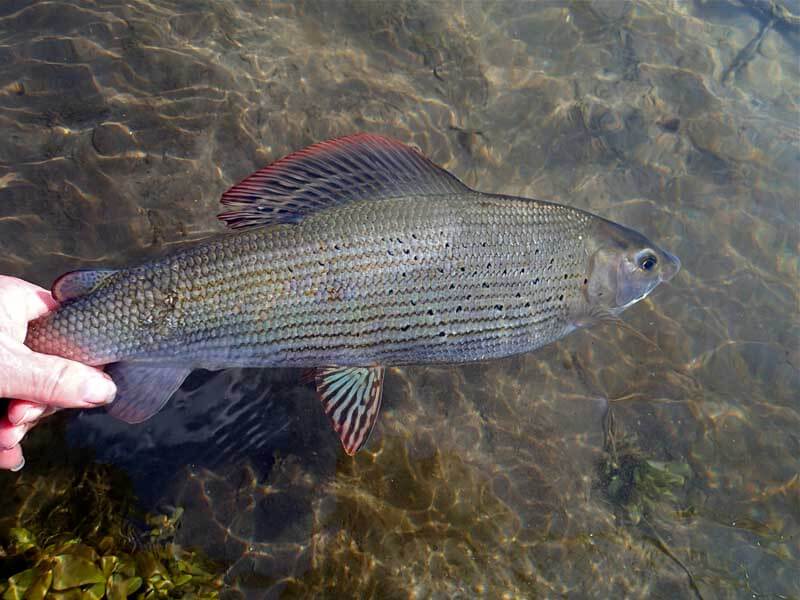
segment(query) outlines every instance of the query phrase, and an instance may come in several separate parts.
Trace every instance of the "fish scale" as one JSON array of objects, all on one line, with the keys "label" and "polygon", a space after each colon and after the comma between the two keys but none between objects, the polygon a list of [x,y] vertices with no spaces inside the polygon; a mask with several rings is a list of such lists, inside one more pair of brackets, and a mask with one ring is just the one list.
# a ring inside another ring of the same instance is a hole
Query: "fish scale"
[{"label": "fish scale", "polygon": [[[573,209],[508,198],[486,199],[482,196],[414,197],[360,202],[317,215],[294,227],[244,232],[140,266],[136,277],[110,282],[102,294],[66,306],[47,326],[54,339],[73,338],[76,359],[98,365],[133,356],[152,361],[170,361],[178,354],[191,356],[197,366],[224,364],[285,366],[407,364],[423,361],[448,362],[490,358],[530,350],[559,336],[567,325],[567,304],[580,291],[584,253],[578,235],[588,227],[589,217]],[[102,328],[107,332],[103,339],[81,334]],[[35,329],[28,339],[41,349]],[[137,303],[126,306],[120,299],[133,296]]]},{"label": "fish scale", "polygon": [[[534,350],[604,315],[613,316],[647,295],[659,282],[675,274],[680,262],[635,232],[578,209],[537,200],[481,193],[469,188],[407,146],[380,136],[358,135],[318,144],[289,156],[250,176],[222,196],[228,209],[219,217],[234,229],[244,229],[129,269],[74,272],[63,276],[52,287],[61,308],[30,323],[26,343],[31,349],[108,367],[122,395],[109,410],[121,418],[136,423],[155,414],[193,368],[221,368],[235,366],[316,368],[315,381],[325,409],[349,454],[363,446],[378,414],[385,366],[430,363],[458,363],[502,357]],[[649,271],[661,259],[663,271]]]}]

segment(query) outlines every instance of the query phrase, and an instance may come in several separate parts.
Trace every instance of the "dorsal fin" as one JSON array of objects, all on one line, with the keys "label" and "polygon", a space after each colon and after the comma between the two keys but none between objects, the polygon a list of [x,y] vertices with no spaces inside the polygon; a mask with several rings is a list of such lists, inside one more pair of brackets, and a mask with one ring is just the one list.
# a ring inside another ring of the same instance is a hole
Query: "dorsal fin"
[{"label": "dorsal fin", "polygon": [[217,216],[229,226],[235,229],[298,221],[310,213],[350,201],[371,198],[386,198],[407,195],[431,195],[463,192],[470,190],[453,175],[430,161],[417,150],[389,137],[362,133],[321,142],[291,154],[254,173],[224,193],[220,201],[229,208]]},{"label": "dorsal fin", "polygon": [[99,287],[100,284],[110,276],[117,272],[115,269],[99,269],[97,270],[78,270],[65,273],[55,280],[52,286],[51,292],[54,298],[60,303],[75,299],[88,294]]}]

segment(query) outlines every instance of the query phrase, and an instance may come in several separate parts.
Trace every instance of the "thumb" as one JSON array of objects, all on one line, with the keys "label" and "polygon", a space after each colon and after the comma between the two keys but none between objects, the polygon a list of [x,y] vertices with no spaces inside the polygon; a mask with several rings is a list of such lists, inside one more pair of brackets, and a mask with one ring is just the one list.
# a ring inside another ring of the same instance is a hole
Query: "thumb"
[{"label": "thumb", "polygon": [[35,353],[21,345],[4,364],[0,363],[0,396],[31,401],[61,408],[83,408],[110,403],[116,392],[116,387],[109,376],[98,369],[56,356]]}]

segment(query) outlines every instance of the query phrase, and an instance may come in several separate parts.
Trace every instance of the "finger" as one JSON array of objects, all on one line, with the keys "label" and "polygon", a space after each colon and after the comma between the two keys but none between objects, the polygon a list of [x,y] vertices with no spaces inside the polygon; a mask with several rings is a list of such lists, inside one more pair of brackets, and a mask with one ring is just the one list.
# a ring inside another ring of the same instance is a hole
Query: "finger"
[{"label": "finger", "polygon": [[7,412],[8,421],[13,425],[34,423],[58,410],[54,407],[43,404],[19,400],[12,400],[9,404]]},{"label": "finger", "polygon": [[16,445],[17,447],[25,434],[31,426],[30,424],[18,425],[12,424],[7,418],[3,418],[0,422],[0,451],[7,451],[13,449]]},{"label": "finger", "polygon": [[0,365],[0,396],[31,401],[61,408],[83,408],[110,403],[116,392],[116,387],[110,377],[98,369],[56,356],[34,353],[22,345],[14,351],[13,360],[8,360],[9,364]]},{"label": "finger", "polygon": [[15,307],[19,307],[26,322],[36,318],[56,308],[58,304],[49,291],[29,282],[9,276],[0,275],[0,287],[3,297],[3,302]]},{"label": "finger", "polygon": [[8,450],[0,450],[0,469],[15,471],[22,469],[25,463],[23,455],[20,446],[18,445]]}]

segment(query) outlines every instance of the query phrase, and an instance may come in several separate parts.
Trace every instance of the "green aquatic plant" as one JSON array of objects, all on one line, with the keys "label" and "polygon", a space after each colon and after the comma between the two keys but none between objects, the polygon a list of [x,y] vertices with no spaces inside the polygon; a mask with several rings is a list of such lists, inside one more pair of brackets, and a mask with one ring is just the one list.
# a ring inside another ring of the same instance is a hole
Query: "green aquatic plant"
[{"label": "green aquatic plant", "polygon": [[665,462],[652,460],[645,457],[632,441],[624,440],[618,448],[616,456],[608,454],[601,460],[601,484],[609,500],[615,505],[623,508],[628,518],[633,524],[637,524],[645,513],[652,512],[656,504],[662,502],[678,502],[674,491],[683,486],[690,474],[689,465],[684,462]]},{"label": "green aquatic plant", "polygon": [[664,502],[674,504],[678,502],[675,491],[682,488],[692,473],[688,463],[677,461],[666,462],[648,459],[636,443],[636,437],[620,434],[618,426],[614,422],[613,411],[609,410],[606,419],[604,453],[598,464],[600,487],[609,501],[616,507],[622,510],[629,521],[634,524],[638,524],[644,516],[653,513],[657,505]]},{"label": "green aquatic plant", "polygon": [[105,537],[97,547],[90,546],[77,539],[68,539],[41,546],[33,532],[23,528],[13,528],[10,532],[10,543],[6,551],[6,561],[26,567],[9,577],[3,591],[2,600],[69,599],[89,600],[134,598],[141,599],[178,597],[217,598],[221,584],[218,577],[206,570],[205,561],[198,554],[170,547],[150,547],[128,553],[119,549],[111,536]]},{"label": "green aquatic plant", "polygon": [[608,500],[625,518],[627,522],[635,526],[647,540],[679,566],[686,574],[690,587],[698,599],[703,597],[690,568],[673,550],[659,533],[654,523],[660,507],[669,505],[673,514],[692,514],[692,507],[677,510],[679,499],[675,492],[686,484],[691,475],[690,467],[687,462],[674,461],[666,462],[649,459],[638,445],[635,436],[625,434],[620,426],[615,422],[613,410],[610,404],[604,420],[604,453],[598,464],[600,486]]},{"label": "green aquatic plant", "polygon": [[[25,472],[12,476],[4,474],[3,488],[5,492],[0,500],[0,583],[0,600],[70,599],[83,600],[96,599],[217,598],[222,585],[220,568],[199,553],[182,548],[173,542],[182,513],[180,508],[173,509],[169,515],[139,515],[128,479],[121,472],[109,466],[82,460],[75,463],[60,463],[35,472]],[[133,526],[134,521],[142,522],[144,526]]]}]

